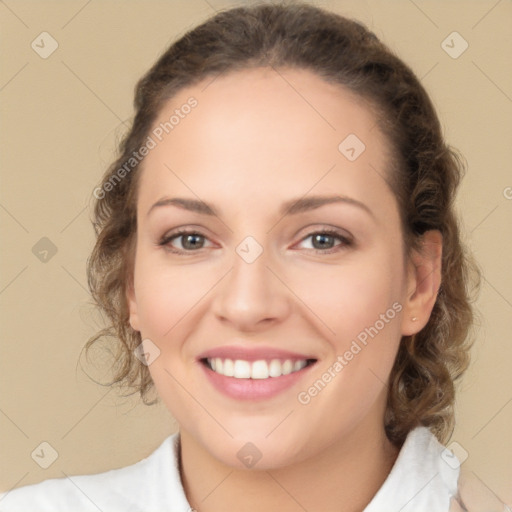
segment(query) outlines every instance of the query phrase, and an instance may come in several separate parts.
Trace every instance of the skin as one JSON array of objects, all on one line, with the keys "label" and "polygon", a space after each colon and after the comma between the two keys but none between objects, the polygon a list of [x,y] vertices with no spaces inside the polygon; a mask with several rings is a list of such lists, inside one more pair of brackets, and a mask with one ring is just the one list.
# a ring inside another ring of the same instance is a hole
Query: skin
[{"label": "skin", "polygon": [[[396,199],[385,180],[390,144],[376,126],[376,118],[363,100],[339,86],[330,84],[308,71],[260,68],[221,76],[182,90],[164,106],[154,126],[168,119],[192,95],[199,103],[144,159],[137,200],[138,224],[133,279],[127,294],[131,326],[158,347],[161,355],[148,367],[160,396],[180,425],[182,480],[190,505],[200,512],[227,510],[336,511],[360,511],[370,502],[390,471],[399,451],[385,436],[383,424],[388,379],[402,335],[417,333],[428,321],[440,284],[441,236],[434,230],[424,236],[424,248],[406,259]],[[264,401],[242,401],[224,396],[211,386],[196,358],[203,350],[230,344],[270,346],[311,355],[318,361],[294,387]],[[396,302],[402,309],[306,406],[297,400],[298,393],[308,389],[350,346],[359,333],[376,322]],[[283,202],[306,196],[335,194],[360,201],[365,208],[344,201],[294,215],[278,213]],[[164,197],[198,198],[215,206],[219,216],[203,215],[172,206],[150,207]],[[346,135],[355,133],[367,148],[355,161],[349,161],[337,148]],[[249,235],[264,249],[261,255],[250,265],[236,253],[236,247]],[[182,236],[160,247],[161,238],[179,228],[187,228],[206,237],[198,239],[200,249],[190,248]],[[263,456],[251,470],[246,468],[236,454],[248,441],[254,444]],[[334,237],[322,251],[310,235],[332,227],[353,241],[349,245]],[[187,251],[184,255],[171,253],[170,247]]]}]

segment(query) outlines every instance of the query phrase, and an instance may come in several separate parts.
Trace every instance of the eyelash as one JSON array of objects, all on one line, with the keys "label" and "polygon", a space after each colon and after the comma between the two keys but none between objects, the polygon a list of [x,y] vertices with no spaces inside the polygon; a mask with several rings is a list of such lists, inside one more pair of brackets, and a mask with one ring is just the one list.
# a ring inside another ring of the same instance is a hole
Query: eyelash
[{"label": "eyelash", "polygon": [[[335,230],[329,229],[330,228],[311,232],[300,240],[301,242],[315,235],[326,235],[334,237],[342,242],[327,250],[317,249],[309,249],[310,251],[314,251],[315,254],[331,254],[352,246],[353,244],[352,240]],[[158,245],[164,247],[169,251],[176,254],[183,255],[193,254],[195,252],[199,252],[202,248],[195,250],[183,250],[174,248],[169,244],[173,240],[186,235],[195,235],[207,239],[207,237],[199,232],[191,230],[182,229],[168,235],[164,235],[159,242]]]}]

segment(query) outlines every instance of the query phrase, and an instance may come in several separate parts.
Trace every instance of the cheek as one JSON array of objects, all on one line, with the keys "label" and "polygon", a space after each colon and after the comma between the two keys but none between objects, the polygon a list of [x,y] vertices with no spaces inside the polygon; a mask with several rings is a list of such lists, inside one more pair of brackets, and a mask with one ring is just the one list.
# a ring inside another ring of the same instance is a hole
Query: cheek
[{"label": "cheek", "polygon": [[[401,337],[402,292],[404,277],[402,270],[400,252],[383,246],[381,250],[376,250],[364,257],[358,256],[343,266],[332,267],[316,274],[313,287],[311,280],[303,279],[301,293],[309,307],[319,316],[322,322],[315,321],[317,325],[322,326],[322,335],[329,344],[330,350],[319,373],[326,372],[325,377],[330,384],[314,398],[313,410],[325,421],[323,410],[338,411],[330,416],[333,430],[348,410],[352,412],[354,421],[369,409],[382,391],[393,365]],[[313,380],[307,385],[315,385]],[[332,403],[338,404],[334,410]],[[308,393],[307,387],[303,390]]]},{"label": "cheek", "polygon": [[[397,263],[399,255],[389,253],[386,258],[383,252],[379,258],[358,262],[343,268],[331,269],[323,275],[318,274],[315,279],[315,286],[309,288],[308,304],[318,315],[326,326],[322,333],[330,346],[330,351],[314,379],[304,385],[299,400],[301,404],[307,403],[308,415],[335,435],[341,424],[355,424],[367,413],[384,390],[395,359],[401,337],[402,285],[404,277]],[[302,293],[306,296],[306,281]]]},{"label": "cheek", "polygon": [[[142,339],[150,339],[159,349],[159,356],[149,365],[148,369],[161,399],[179,422],[194,422],[202,420],[201,411],[191,407],[189,395],[185,392],[181,383],[188,382],[187,389],[193,390],[193,386],[188,379],[193,367],[188,363],[193,360],[182,360],[182,352],[190,333],[190,320],[201,311],[201,300],[210,288],[207,275],[197,275],[198,272],[185,265],[171,265],[162,258],[141,251],[135,266],[134,281],[137,300],[137,309]],[[210,272],[209,281],[213,280]],[[197,395],[197,389],[192,392]]]},{"label": "cheek", "polygon": [[136,263],[134,276],[137,301],[137,309],[142,335],[149,338],[162,339],[169,336],[176,325],[196,306],[196,308],[211,286],[207,284],[212,280],[211,272],[203,271],[186,266],[165,264],[165,258],[156,258],[148,257],[142,253],[138,263]]},{"label": "cheek", "polygon": [[312,279],[311,272],[303,274],[294,284],[294,291],[315,314],[325,328],[322,333],[332,340],[338,350],[346,349],[346,344],[377,322],[381,326],[380,318],[383,313],[386,317],[386,330],[398,333],[400,324],[398,320],[403,287],[404,277],[397,262],[400,255],[381,251],[380,256],[373,253],[367,257],[354,259],[345,265],[319,267]]}]

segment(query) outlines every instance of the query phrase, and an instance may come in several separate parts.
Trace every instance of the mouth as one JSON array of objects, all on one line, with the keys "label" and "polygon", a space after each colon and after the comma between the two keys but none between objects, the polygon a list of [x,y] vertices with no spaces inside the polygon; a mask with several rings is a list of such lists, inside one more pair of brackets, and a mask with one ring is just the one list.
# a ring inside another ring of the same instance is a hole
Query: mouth
[{"label": "mouth", "polygon": [[197,360],[208,385],[227,398],[239,401],[259,401],[271,399],[298,385],[319,361],[310,355],[278,349],[274,347],[244,347],[235,344],[214,348],[200,354]]},{"label": "mouth", "polygon": [[299,372],[305,368],[316,363],[316,359],[261,359],[252,361],[241,359],[235,359],[215,357],[217,358],[203,358],[199,360],[210,370],[219,375],[236,379],[249,379],[256,380],[273,379]]}]

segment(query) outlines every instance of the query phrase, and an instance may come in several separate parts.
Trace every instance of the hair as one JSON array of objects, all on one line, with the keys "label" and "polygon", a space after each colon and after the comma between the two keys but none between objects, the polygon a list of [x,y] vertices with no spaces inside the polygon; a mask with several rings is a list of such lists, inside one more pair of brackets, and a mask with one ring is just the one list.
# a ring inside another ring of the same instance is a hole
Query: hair
[{"label": "hair", "polygon": [[135,116],[131,127],[119,145],[119,156],[103,176],[101,197],[96,196],[92,221],[98,239],[87,263],[88,282],[94,301],[108,318],[108,325],[87,342],[86,349],[105,336],[112,337],[116,363],[111,384],[124,385],[139,393],[146,404],[148,394],[153,384],[148,368],[135,357],[134,350],[141,342],[141,334],[130,327],[126,293],[132,279],[137,224],[136,219],[137,186],[140,162],[112,187],[107,185],[143,144],[163,106],[179,91],[210,77],[258,67],[307,69],[327,81],[348,89],[370,105],[393,150],[388,182],[398,201],[406,251],[421,247],[422,234],[429,230],[439,230],[443,238],[441,287],[427,325],[416,335],[402,337],[389,381],[384,427],[390,441],[400,446],[411,429],[420,425],[428,426],[442,443],[450,437],[454,424],[455,382],[467,368],[472,338],[469,334],[473,320],[472,291],[478,289],[478,270],[463,243],[454,209],[454,196],[464,170],[461,157],[445,143],[435,110],[425,90],[413,72],[361,23],[310,5],[296,3],[262,4],[221,11],[174,42],[137,84],[134,98]]}]

